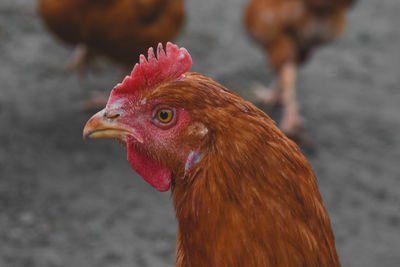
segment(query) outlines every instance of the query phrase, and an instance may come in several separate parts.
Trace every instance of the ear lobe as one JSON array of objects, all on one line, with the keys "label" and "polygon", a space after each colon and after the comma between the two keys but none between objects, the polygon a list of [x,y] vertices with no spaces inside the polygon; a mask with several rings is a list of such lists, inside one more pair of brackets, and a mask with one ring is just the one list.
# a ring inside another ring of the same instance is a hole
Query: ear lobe
[{"label": "ear lobe", "polygon": [[202,156],[200,153],[194,151],[190,151],[190,152],[187,158],[185,165],[185,176],[194,168],[197,163],[201,160]]},{"label": "ear lobe", "polygon": [[187,131],[188,136],[190,136],[194,139],[199,140],[203,140],[208,134],[208,129],[203,123],[199,122],[193,122],[188,126]]}]

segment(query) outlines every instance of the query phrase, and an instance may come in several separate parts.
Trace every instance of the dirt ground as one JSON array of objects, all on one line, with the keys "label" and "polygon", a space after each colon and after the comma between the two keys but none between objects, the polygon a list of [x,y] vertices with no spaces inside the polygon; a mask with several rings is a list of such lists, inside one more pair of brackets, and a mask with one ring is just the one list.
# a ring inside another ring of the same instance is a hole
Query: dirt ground
[{"label": "dirt ground", "polygon": [[[109,91],[116,82],[118,67],[101,61],[101,73],[92,72],[85,88],[81,88],[76,75],[64,72],[63,67],[72,50],[55,40],[45,29],[36,13],[36,2],[31,0],[0,0],[0,267],[117,266],[173,266],[177,225],[169,193],[158,193],[132,171],[120,146],[109,140],[81,140],[83,125],[92,114],[81,111],[80,101],[88,96],[91,90]],[[400,0],[362,0],[349,12],[349,28],[339,40],[317,51],[310,62],[299,73],[299,102],[310,134],[317,144],[318,152],[307,156],[316,173],[322,195],[332,221],[338,250],[343,266],[359,267],[400,266],[400,52]],[[249,40],[241,24],[241,15],[245,0],[214,1],[210,0],[188,0],[186,7],[188,13],[186,26],[176,43],[187,48],[193,56],[193,70],[212,77],[249,100],[252,96],[247,89],[256,81],[267,84],[271,81],[271,75],[260,49]]]}]

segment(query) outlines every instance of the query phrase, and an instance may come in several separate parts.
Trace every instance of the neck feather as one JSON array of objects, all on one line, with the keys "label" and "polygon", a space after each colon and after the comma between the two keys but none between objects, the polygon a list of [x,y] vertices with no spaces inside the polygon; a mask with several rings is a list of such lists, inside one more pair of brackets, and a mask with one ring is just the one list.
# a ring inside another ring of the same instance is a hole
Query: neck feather
[{"label": "neck feather", "polygon": [[[277,130],[273,130],[269,135],[259,134],[251,129],[246,132],[235,133],[243,137],[238,139],[233,136],[216,139],[215,145],[207,152],[188,177],[176,179],[173,191],[173,199],[179,226],[177,248],[177,266],[329,266],[340,266],[336,253],[330,222],[320,196],[312,170],[296,145]],[[234,142],[229,140],[243,140]]]}]

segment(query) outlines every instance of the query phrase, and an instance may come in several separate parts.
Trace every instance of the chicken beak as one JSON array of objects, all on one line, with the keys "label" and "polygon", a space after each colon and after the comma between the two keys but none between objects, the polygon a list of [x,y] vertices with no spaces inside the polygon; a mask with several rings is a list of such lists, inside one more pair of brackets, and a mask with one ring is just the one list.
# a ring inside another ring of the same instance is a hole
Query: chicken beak
[{"label": "chicken beak", "polygon": [[126,143],[126,136],[131,136],[135,138],[138,142],[143,143],[143,139],[138,135],[135,129],[120,124],[117,120],[118,117],[109,117],[106,115],[105,108],[97,113],[92,117],[89,120],[86,124],[83,131],[83,138],[113,138],[121,141]]}]

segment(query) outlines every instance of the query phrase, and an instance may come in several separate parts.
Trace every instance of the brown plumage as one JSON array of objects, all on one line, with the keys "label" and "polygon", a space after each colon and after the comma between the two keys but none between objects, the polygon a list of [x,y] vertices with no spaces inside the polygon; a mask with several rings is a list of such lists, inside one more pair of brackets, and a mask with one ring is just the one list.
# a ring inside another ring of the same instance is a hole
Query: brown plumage
[{"label": "brown plumage", "polygon": [[295,92],[296,68],[308,59],[313,49],[322,44],[332,40],[343,31],[346,24],[346,10],[355,0],[277,0],[250,0],[245,10],[244,23],[250,35],[262,48],[267,55],[271,68],[277,73],[278,79],[273,85],[273,91],[257,90],[256,94],[261,100],[272,106],[282,103],[284,107],[281,125],[282,130],[293,137],[301,137],[302,124],[295,98]]},{"label": "brown plumage", "polygon": [[[198,164],[190,176],[175,179],[172,194],[179,226],[177,249],[177,266],[340,266],[335,249],[333,236],[328,215],[323,206],[314,175],[311,168],[297,146],[282,133],[271,119],[253,105],[227,90],[212,80],[197,74],[189,74],[185,83],[175,83],[168,85],[169,90],[162,90],[156,97],[174,105],[180,104],[193,116],[194,120],[202,122],[210,133],[201,150],[205,156]],[[190,142],[190,134],[187,139],[181,142]]]},{"label": "brown plumage", "polygon": [[[178,223],[176,267],[212,266],[227,267],[238,266],[340,267],[328,214],[324,208],[313,171],[295,143],[285,136],[268,116],[252,104],[210,79],[199,74],[186,72],[190,67],[187,51],[168,52],[169,63],[160,52],[161,62],[158,68],[151,49],[148,64],[143,56],[131,75],[113,90],[106,108],[91,118],[85,127],[84,136],[95,138],[112,137],[126,143],[129,163],[143,178],[160,191],[167,191],[170,185]],[[169,109],[176,117],[163,124]],[[160,111],[164,112],[165,117],[159,118]],[[176,65],[174,59],[182,60]]]}]

